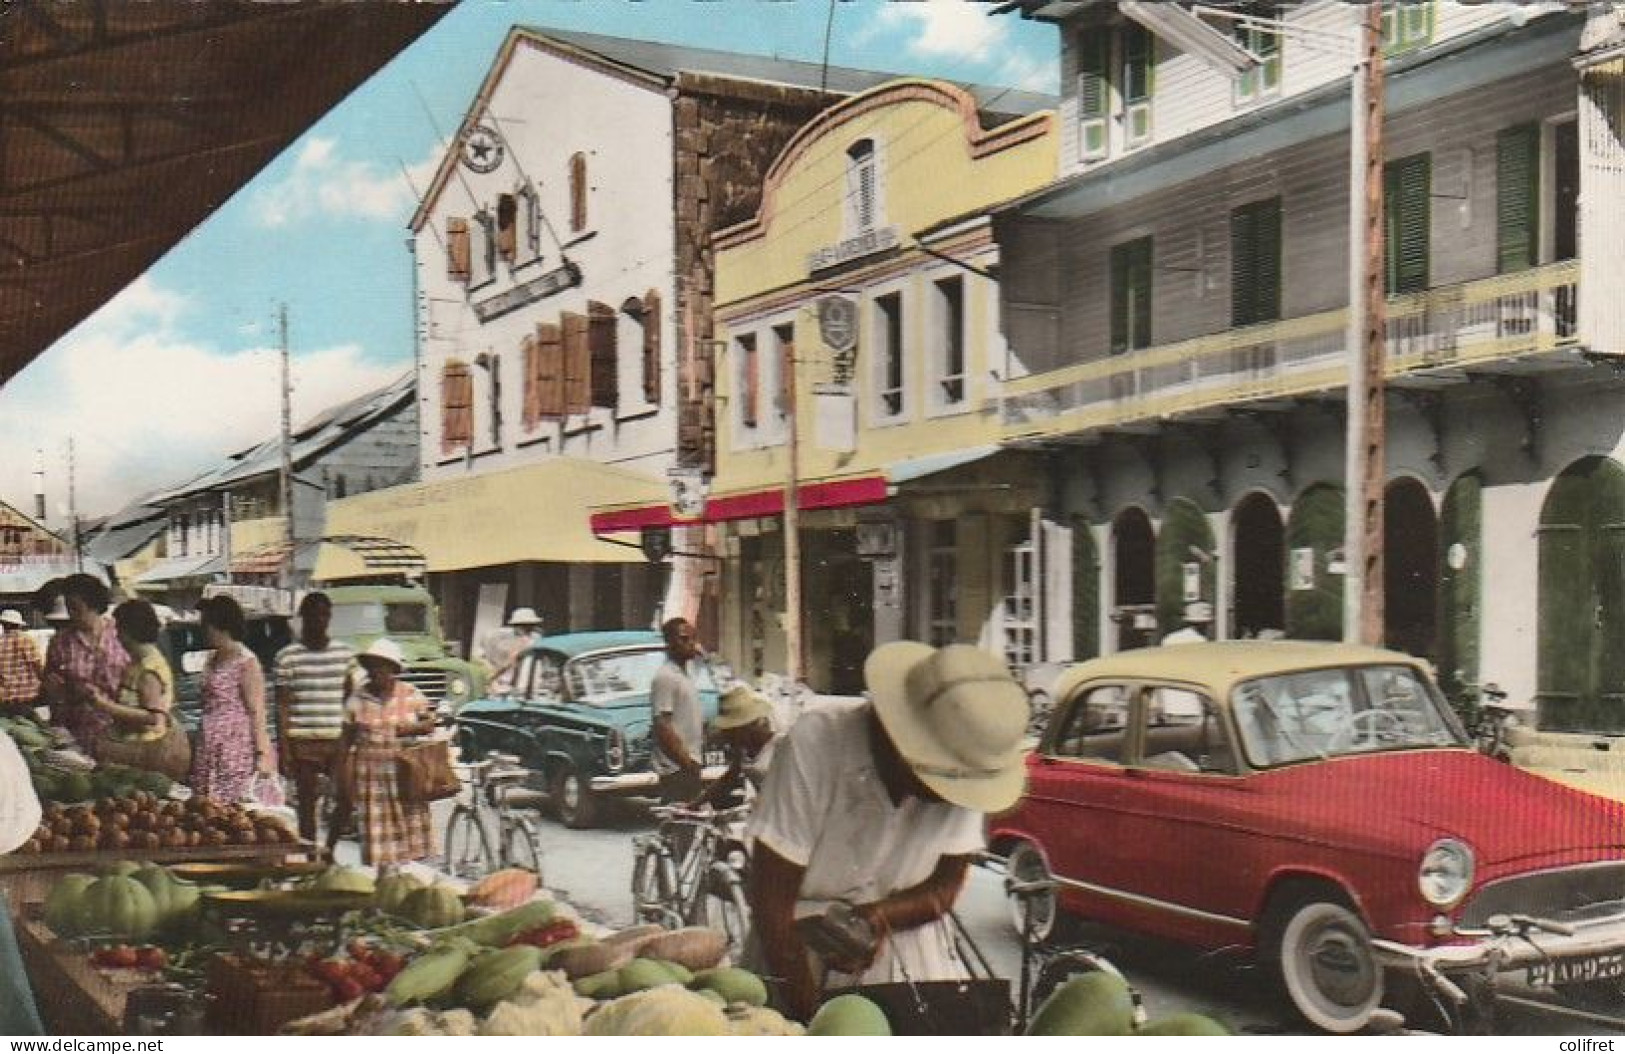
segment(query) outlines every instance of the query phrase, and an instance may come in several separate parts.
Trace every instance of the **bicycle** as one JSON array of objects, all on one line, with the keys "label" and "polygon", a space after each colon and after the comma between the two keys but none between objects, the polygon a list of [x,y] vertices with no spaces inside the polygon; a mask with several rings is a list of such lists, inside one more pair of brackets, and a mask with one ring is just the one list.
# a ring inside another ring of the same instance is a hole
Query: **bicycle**
[{"label": "bicycle", "polygon": [[749,917],[744,888],[745,854],[731,828],[748,814],[746,806],[715,812],[695,811],[673,805],[653,808],[652,812],[661,821],[655,833],[635,837],[632,876],[632,896],[637,920],[674,929],[692,925],[708,925],[726,934],[730,953],[736,956],[742,951]]},{"label": "bicycle", "polygon": [[[542,872],[538,830],[528,811],[513,807],[509,801],[513,791],[534,775],[515,756],[496,753],[476,762],[454,765],[464,782],[447,821],[443,846],[447,871],[455,877],[472,880],[501,868],[514,867],[532,871],[541,882]],[[485,813],[495,814],[495,843]]]}]

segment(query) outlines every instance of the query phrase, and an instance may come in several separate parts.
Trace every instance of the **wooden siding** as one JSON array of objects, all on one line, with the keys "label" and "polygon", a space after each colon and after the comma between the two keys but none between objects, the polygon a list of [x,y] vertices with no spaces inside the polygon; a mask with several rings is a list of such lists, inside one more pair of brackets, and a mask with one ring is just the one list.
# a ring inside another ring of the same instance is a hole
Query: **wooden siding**
[{"label": "wooden siding", "polygon": [[[419,459],[419,416],[415,395],[398,411],[380,420],[325,453],[311,465],[301,468],[300,475],[322,481],[329,498],[349,496],[417,480]],[[344,479],[344,495],[338,494],[337,481],[341,475]]]}]

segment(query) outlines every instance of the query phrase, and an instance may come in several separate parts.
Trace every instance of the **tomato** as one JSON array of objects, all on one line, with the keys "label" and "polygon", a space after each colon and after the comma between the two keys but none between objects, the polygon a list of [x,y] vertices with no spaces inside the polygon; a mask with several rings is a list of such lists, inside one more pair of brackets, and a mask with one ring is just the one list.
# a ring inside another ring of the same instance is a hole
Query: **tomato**
[{"label": "tomato", "polygon": [[167,955],[162,948],[154,946],[146,946],[135,950],[136,961],[135,965],[140,969],[152,971],[162,970],[167,964]]},{"label": "tomato", "polygon": [[116,968],[134,968],[137,964],[137,953],[133,947],[121,944],[107,950],[107,965]]}]

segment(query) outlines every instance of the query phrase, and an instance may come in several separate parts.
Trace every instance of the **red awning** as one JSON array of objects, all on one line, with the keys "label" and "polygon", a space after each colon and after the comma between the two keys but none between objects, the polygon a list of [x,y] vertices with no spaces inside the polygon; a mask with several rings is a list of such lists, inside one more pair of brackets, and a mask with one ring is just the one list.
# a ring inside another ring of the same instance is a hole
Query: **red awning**
[{"label": "red awning", "polygon": [[[597,534],[637,531],[647,527],[668,527],[782,515],[785,505],[783,487],[710,497],[701,517],[679,518],[668,504],[628,507],[596,512],[590,518],[592,530]],[[888,497],[888,480],[883,476],[871,476],[803,484],[798,491],[798,507],[803,510],[830,509],[883,503]]]}]

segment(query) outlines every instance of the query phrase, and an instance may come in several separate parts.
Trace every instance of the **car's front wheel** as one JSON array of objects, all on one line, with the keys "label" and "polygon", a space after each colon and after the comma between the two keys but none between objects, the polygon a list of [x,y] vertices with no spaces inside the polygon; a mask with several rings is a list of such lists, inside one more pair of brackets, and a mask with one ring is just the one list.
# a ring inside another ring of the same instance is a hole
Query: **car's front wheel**
[{"label": "car's front wheel", "polygon": [[1312,1026],[1333,1034],[1356,1033],[1369,1023],[1383,996],[1383,975],[1371,947],[1369,931],[1354,910],[1333,901],[1313,899],[1298,902],[1286,916],[1275,951],[1283,986],[1296,1011]]},{"label": "car's front wheel", "polygon": [[590,787],[587,780],[572,766],[561,766],[553,778],[550,797],[555,815],[567,828],[582,829],[595,826],[601,803]]}]

